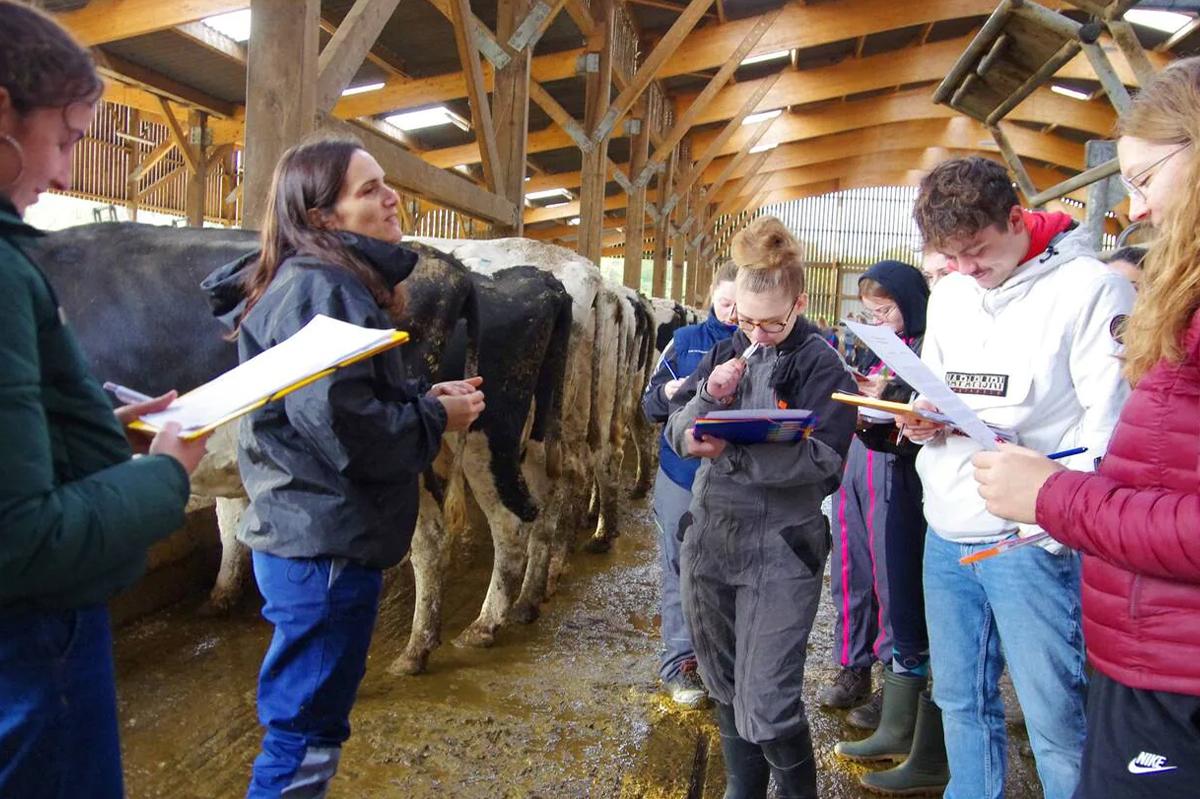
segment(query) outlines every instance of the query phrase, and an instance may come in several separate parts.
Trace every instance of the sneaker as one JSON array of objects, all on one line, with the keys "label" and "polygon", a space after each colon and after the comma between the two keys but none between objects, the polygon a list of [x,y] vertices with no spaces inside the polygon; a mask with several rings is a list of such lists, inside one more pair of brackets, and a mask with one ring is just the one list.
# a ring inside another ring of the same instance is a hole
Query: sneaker
[{"label": "sneaker", "polygon": [[820,692],[818,699],[820,705],[824,707],[841,708],[851,708],[863,703],[868,697],[871,691],[871,675],[869,667],[843,667],[831,683]]},{"label": "sneaker", "polygon": [[679,673],[671,679],[665,682],[664,687],[673,702],[683,708],[694,709],[701,707],[707,702],[708,695],[698,673],[696,661],[690,660],[684,662]]},{"label": "sneaker", "polygon": [[846,721],[850,726],[862,729],[874,730],[879,726],[883,700],[883,691],[882,687],[874,692],[866,703],[856,707],[847,714]]}]

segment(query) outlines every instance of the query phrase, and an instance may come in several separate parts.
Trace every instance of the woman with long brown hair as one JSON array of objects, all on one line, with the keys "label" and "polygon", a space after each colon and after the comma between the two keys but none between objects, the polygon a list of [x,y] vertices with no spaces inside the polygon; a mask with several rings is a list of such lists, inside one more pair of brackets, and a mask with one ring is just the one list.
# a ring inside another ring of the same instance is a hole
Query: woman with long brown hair
[{"label": "woman with long brown hair", "polygon": [[1130,194],[1130,219],[1151,222],[1159,235],[1147,258],[1136,304],[1125,328],[1125,374],[1135,386],[1096,473],[1072,472],[1032,451],[1015,446],[975,456],[976,476],[990,512],[1020,522],[1037,523],[1059,541],[1083,552],[1083,628],[1095,676],[1089,688],[1087,735],[1077,799],[1195,796],[1200,774],[1200,525],[1200,152],[1200,59],[1192,58],[1171,64],[1137,95],[1128,113],[1120,119],[1118,149],[1123,180]]},{"label": "woman with long brown hair", "polygon": [[[251,503],[238,536],[252,551],[255,577],[266,602],[262,614],[276,628],[259,677],[259,717],[266,730],[248,796],[324,795],[350,731],[349,715],[365,666],[380,594],[382,569],[399,564],[410,546],[418,508],[418,479],[438,454],[444,432],[466,429],[484,408],[479,378],[435,385],[428,392],[404,379],[402,347],[345,368],[249,415],[239,431],[239,468]],[[417,261],[414,253],[402,246],[395,198],[378,163],[355,141],[324,139],[296,146],[282,156],[274,175],[262,237],[262,250],[214,272],[205,282],[217,314],[235,331],[242,362],[289,338],[319,314],[366,327],[394,328],[403,307],[403,283]]]},{"label": "woman with long brown hair", "polygon": [[133,434],[128,440],[121,426],[144,413],[165,408],[175,395],[114,411],[86,364],[47,278],[24,250],[40,233],[21,220],[26,210],[45,190],[70,188],[74,147],[90,127],[103,86],[88,53],[51,19],[21,3],[0,2],[0,257],[0,796],[36,799],[84,795],[104,799],[123,796],[110,623],[105,601],[142,575],[147,547],[183,526],[190,474],[204,453],[204,441],[181,442],[176,424],[154,438],[146,456],[133,461],[131,444],[146,445]]}]

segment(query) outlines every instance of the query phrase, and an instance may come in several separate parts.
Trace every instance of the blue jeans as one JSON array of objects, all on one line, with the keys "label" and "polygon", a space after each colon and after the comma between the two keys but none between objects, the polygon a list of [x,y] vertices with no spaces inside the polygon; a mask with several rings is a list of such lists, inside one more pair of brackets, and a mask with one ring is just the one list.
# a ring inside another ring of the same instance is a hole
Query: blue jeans
[{"label": "blue jeans", "polygon": [[367,654],[376,617],[383,572],[334,558],[290,559],[254,551],[253,562],[257,583],[266,601],[262,614],[276,629],[260,670],[258,693],[259,720],[266,729],[261,752],[255,760],[248,798],[285,797],[292,799],[323,797],[339,763],[341,746],[350,736],[349,715],[366,668]]},{"label": "blue jeans", "polygon": [[944,799],[1002,799],[1007,762],[1004,712],[998,682],[1006,661],[1022,708],[1045,799],[1070,799],[1079,780],[1086,725],[1084,655],[1081,621],[1079,556],[1073,552],[1056,556],[1037,546],[1021,548],[968,566],[961,566],[958,559],[988,546],[952,543],[930,529],[925,542],[924,589],[934,683],[933,695],[942,712],[951,777]]},{"label": "blue jeans", "polygon": [[112,655],[112,642],[107,609],[101,605],[74,610],[0,613],[0,797],[19,797],[23,799],[64,799],[84,794],[93,799],[119,799],[123,794]]},{"label": "blue jeans", "polygon": [[680,549],[683,543],[677,533],[681,517],[688,511],[692,498],[691,492],[677,484],[660,468],[657,473],[653,493],[653,506],[658,536],[662,576],[661,580],[660,631],[663,647],[660,660],[660,677],[665,682],[677,677],[684,662],[695,657],[694,647],[684,617],[680,592]]}]

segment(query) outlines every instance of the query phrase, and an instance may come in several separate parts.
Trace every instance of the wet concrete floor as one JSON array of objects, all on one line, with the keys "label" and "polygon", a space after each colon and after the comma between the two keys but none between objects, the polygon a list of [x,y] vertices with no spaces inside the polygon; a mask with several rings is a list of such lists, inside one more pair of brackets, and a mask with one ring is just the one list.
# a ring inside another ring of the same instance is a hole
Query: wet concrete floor
[{"label": "wet concrete floor", "polygon": [[[407,641],[412,604],[411,572],[403,568],[385,597],[365,679],[352,718],[353,732],[330,796],[417,799],[453,797],[462,799],[604,797],[660,799],[720,799],[723,789],[719,745],[709,712],[675,710],[657,693],[656,624],[659,569],[648,502],[626,502],[624,533],[607,555],[576,553],[556,595],[535,624],[505,629],[491,650],[460,648],[448,643],[432,655],[430,673],[416,677],[392,677],[385,670]],[[253,705],[257,671],[270,634],[253,595],[231,617],[211,620],[195,613],[202,596],[123,627],[117,637],[118,684],[128,795],[133,799],[204,799],[241,796],[261,737]],[[848,733],[840,714],[816,709],[815,694],[836,672],[830,657],[834,609],[825,596],[812,638],[808,673],[809,713],[820,764],[821,795],[826,799],[855,799],[865,795],[857,785],[859,769],[832,756],[832,743]],[[474,565],[452,578],[446,604],[446,641],[471,622],[486,590],[490,553],[479,546]],[[1011,724],[1009,799],[1040,797],[1031,760],[1018,754],[1025,732]]]}]

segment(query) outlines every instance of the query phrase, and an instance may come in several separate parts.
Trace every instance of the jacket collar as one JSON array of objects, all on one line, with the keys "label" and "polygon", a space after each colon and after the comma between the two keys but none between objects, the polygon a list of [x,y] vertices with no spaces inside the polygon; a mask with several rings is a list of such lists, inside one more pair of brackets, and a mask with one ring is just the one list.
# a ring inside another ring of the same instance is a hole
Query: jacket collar
[{"label": "jacket collar", "polygon": [[8,198],[0,195],[0,233],[7,235],[36,236],[43,236],[43,232],[27,224],[18,214],[15,207]]},{"label": "jacket collar", "polygon": [[411,275],[418,261],[417,253],[401,244],[395,244],[374,238],[346,232],[339,232],[338,237],[346,246],[379,273],[389,287],[393,287]]}]

